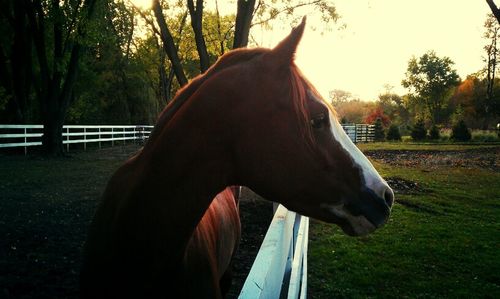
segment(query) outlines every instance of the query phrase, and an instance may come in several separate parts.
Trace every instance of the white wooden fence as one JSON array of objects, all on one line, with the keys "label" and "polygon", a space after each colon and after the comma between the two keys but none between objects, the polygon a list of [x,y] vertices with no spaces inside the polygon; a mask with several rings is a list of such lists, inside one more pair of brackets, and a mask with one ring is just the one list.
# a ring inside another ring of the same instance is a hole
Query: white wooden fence
[{"label": "white wooden fence", "polygon": [[[99,147],[102,142],[110,142],[113,146],[115,141],[138,140],[142,140],[147,139],[153,127],[149,125],[65,125],[63,128],[63,144],[66,145],[66,149],[69,150],[71,144],[83,143],[85,150],[87,143],[99,142]],[[24,147],[26,153],[28,147],[34,146],[38,146],[42,144],[41,138],[43,134],[43,125],[0,125],[0,148]],[[365,124],[343,124],[342,126],[353,142],[372,142],[374,139],[374,126]]]},{"label": "white wooden fence", "polygon": [[[147,139],[153,127],[148,125],[65,125],[63,128],[63,143],[69,152],[70,144],[76,144],[83,143],[85,150],[87,143],[99,143],[100,147],[102,142],[111,142],[112,146],[116,141],[139,140]],[[24,147],[26,153],[28,147],[42,145],[41,139],[43,134],[43,125],[0,125],[0,148]]]},{"label": "white wooden fence", "polygon": [[290,299],[303,298],[307,298],[307,260],[308,240],[309,218],[288,210],[280,204],[277,209],[252,267],[239,296],[240,299],[288,298]]},{"label": "white wooden fence", "polygon": [[374,125],[362,124],[342,124],[342,126],[345,131],[350,138],[354,143],[363,142],[373,142],[374,140]]}]

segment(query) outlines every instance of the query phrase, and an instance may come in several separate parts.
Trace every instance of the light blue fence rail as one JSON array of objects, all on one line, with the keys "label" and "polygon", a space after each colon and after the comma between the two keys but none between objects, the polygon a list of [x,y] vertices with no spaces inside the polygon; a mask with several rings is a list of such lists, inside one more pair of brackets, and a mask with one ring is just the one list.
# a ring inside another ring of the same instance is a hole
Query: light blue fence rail
[{"label": "light blue fence rail", "polygon": [[309,218],[288,210],[280,204],[277,209],[252,267],[239,296],[240,299],[271,298],[285,298],[294,299],[307,297],[307,260],[308,240]]}]

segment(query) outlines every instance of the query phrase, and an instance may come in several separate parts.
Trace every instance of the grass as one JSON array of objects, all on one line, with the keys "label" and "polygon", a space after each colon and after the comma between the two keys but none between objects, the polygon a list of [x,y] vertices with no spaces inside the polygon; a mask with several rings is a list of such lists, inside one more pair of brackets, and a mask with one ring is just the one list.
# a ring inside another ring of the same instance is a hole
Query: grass
[{"label": "grass", "polygon": [[494,148],[499,146],[499,143],[450,143],[428,142],[376,142],[372,143],[359,143],[358,146],[362,151],[377,150],[426,150],[449,151],[460,151],[474,149]]},{"label": "grass", "polygon": [[[316,221],[311,222],[309,258],[309,298],[500,298],[500,173],[491,170],[454,167],[440,167],[430,171],[422,167],[403,168],[374,162],[376,167],[384,177],[397,177],[417,182],[420,191],[409,194],[396,194],[396,201],[390,221],[384,227],[367,237],[353,238],[345,236],[337,227]],[[424,149],[457,150],[465,147],[453,145],[446,146],[406,144],[367,144],[362,146],[363,150],[399,149],[403,148],[411,150]]]}]

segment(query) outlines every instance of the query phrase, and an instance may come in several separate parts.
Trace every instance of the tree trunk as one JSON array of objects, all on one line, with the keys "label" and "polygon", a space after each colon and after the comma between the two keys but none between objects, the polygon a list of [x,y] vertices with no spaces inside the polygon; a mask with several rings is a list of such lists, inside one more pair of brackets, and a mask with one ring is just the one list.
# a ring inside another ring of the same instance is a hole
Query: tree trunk
[{"label": "tree trunk", "polygon": [[244,47],[248,46],[248,38],[252,20],[253,18],[253,14],[255,7],[255,0],[247,0],[249,1],[242,0],[238,0],[237,5],[237,11],[234,36],[233,49]]},{"label": "tree trunk", "polygon": [[161,37],[164,49],[172,64],[173,69],[177,79],[181,87],[189,83],[182,67],[174,41],[162,12],[162,9],[160,5],[159,0],[153,0],[153,10],[158,24],[160,28]]},{"label": "tree trunk", "polygon": [[26,123],[26,112],[28,103],[28,99],[31,87],[31,73],[32,69],[31,56],[31,37],[27,25],[26,10],[24,4],[20,1],[16,1],[14,4],[14,38],[11,56],[12,81],[13,99],[15,106],[16,117],[14,118],[15,122],[22,123]]},{"label": "tree trunk", "polygon": [[203,0],[196,0],[196,7],[194,7],[193,0],[187,0],[190,15],[191,23],[195,37],[195,41],[200,61],[200,73],[204,73],[208,69],[210,65],[209,57],[205,41],[203,35],[203,25],[202,21],[203,11]]},{"label": "tree trunk", "polygon": [[[45,38],[45,20],[51,16],[46,16],[45,11],[42,7],[40,0],[35,0],[29,3],[28,10],[28,16],[33,35],[33,39],[40,67],[40,77],[42,78],[39,91],[37,91],[41,105],[42,116],[44,128],[44,134],[42,138],[42,147],[45,155],[52,156],[58,156],[63,155],[62,132],[62,128],[68,108],[71,104],[73,89],[77,76],[79,58],[80,58],[83,46],[81,42],[85,35],[84,25],[86,26],[92,17],[95,9],[96,0],[86,0],[83,5],[84,16],[77,29],[76,38],[68,49],[70,57],[68,63],[63,63],[65,52],[62,39],[63,21],[58,0],[51,0],[52,6],[50,10],[55,16],[53,23],[53,56],[46,51],[51,47],[46,47]],[[53,67],[49,70],[48,63],[50,55],[53,60]],[[62,69],[64,65],[68,65],[66,71]]]}]

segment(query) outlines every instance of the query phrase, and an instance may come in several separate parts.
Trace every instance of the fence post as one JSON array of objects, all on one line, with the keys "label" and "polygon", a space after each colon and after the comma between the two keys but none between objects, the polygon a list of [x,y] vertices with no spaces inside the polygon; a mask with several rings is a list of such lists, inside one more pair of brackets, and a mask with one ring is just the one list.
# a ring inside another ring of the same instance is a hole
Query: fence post
[{"label": "fence post", "polygon": [[67,134],[66,138],[67,144],[66,143],[67,151],[68,153],[69,151],[69,129],[70,128],[66,127],[66,134]]},{"label": "fence post", "polygon": [[124,126],[123,131],[123,135],[122,133],[123,141],[123,145],[127,144],[126,143],[125,135],[126,137],[125,133],[126,129]]},{"label": "fence post", "polygon": [[99,135],[98,133],[99,142],[99,149],[101,149],[101,129],[99,126],[98,131]]},{"label": "fence post", "polygon": [[86,139],[86,132],[87,134],[86,129],[84,126],[84,151],[86,151],[86,142],[87,144]]},{"label": "fence post", "polygon": [[24,154],[27,155],[27,145],[26,147],[27,139],[27,135],[26,137],[27,133],[27,129],[25,126],[24,131],[24,144],[25,142],[24,150]]},{"label": "fence post", "polygon": [[358,139],[357,132],[357,124],[354,124],[354,143],[357,143]]}]

